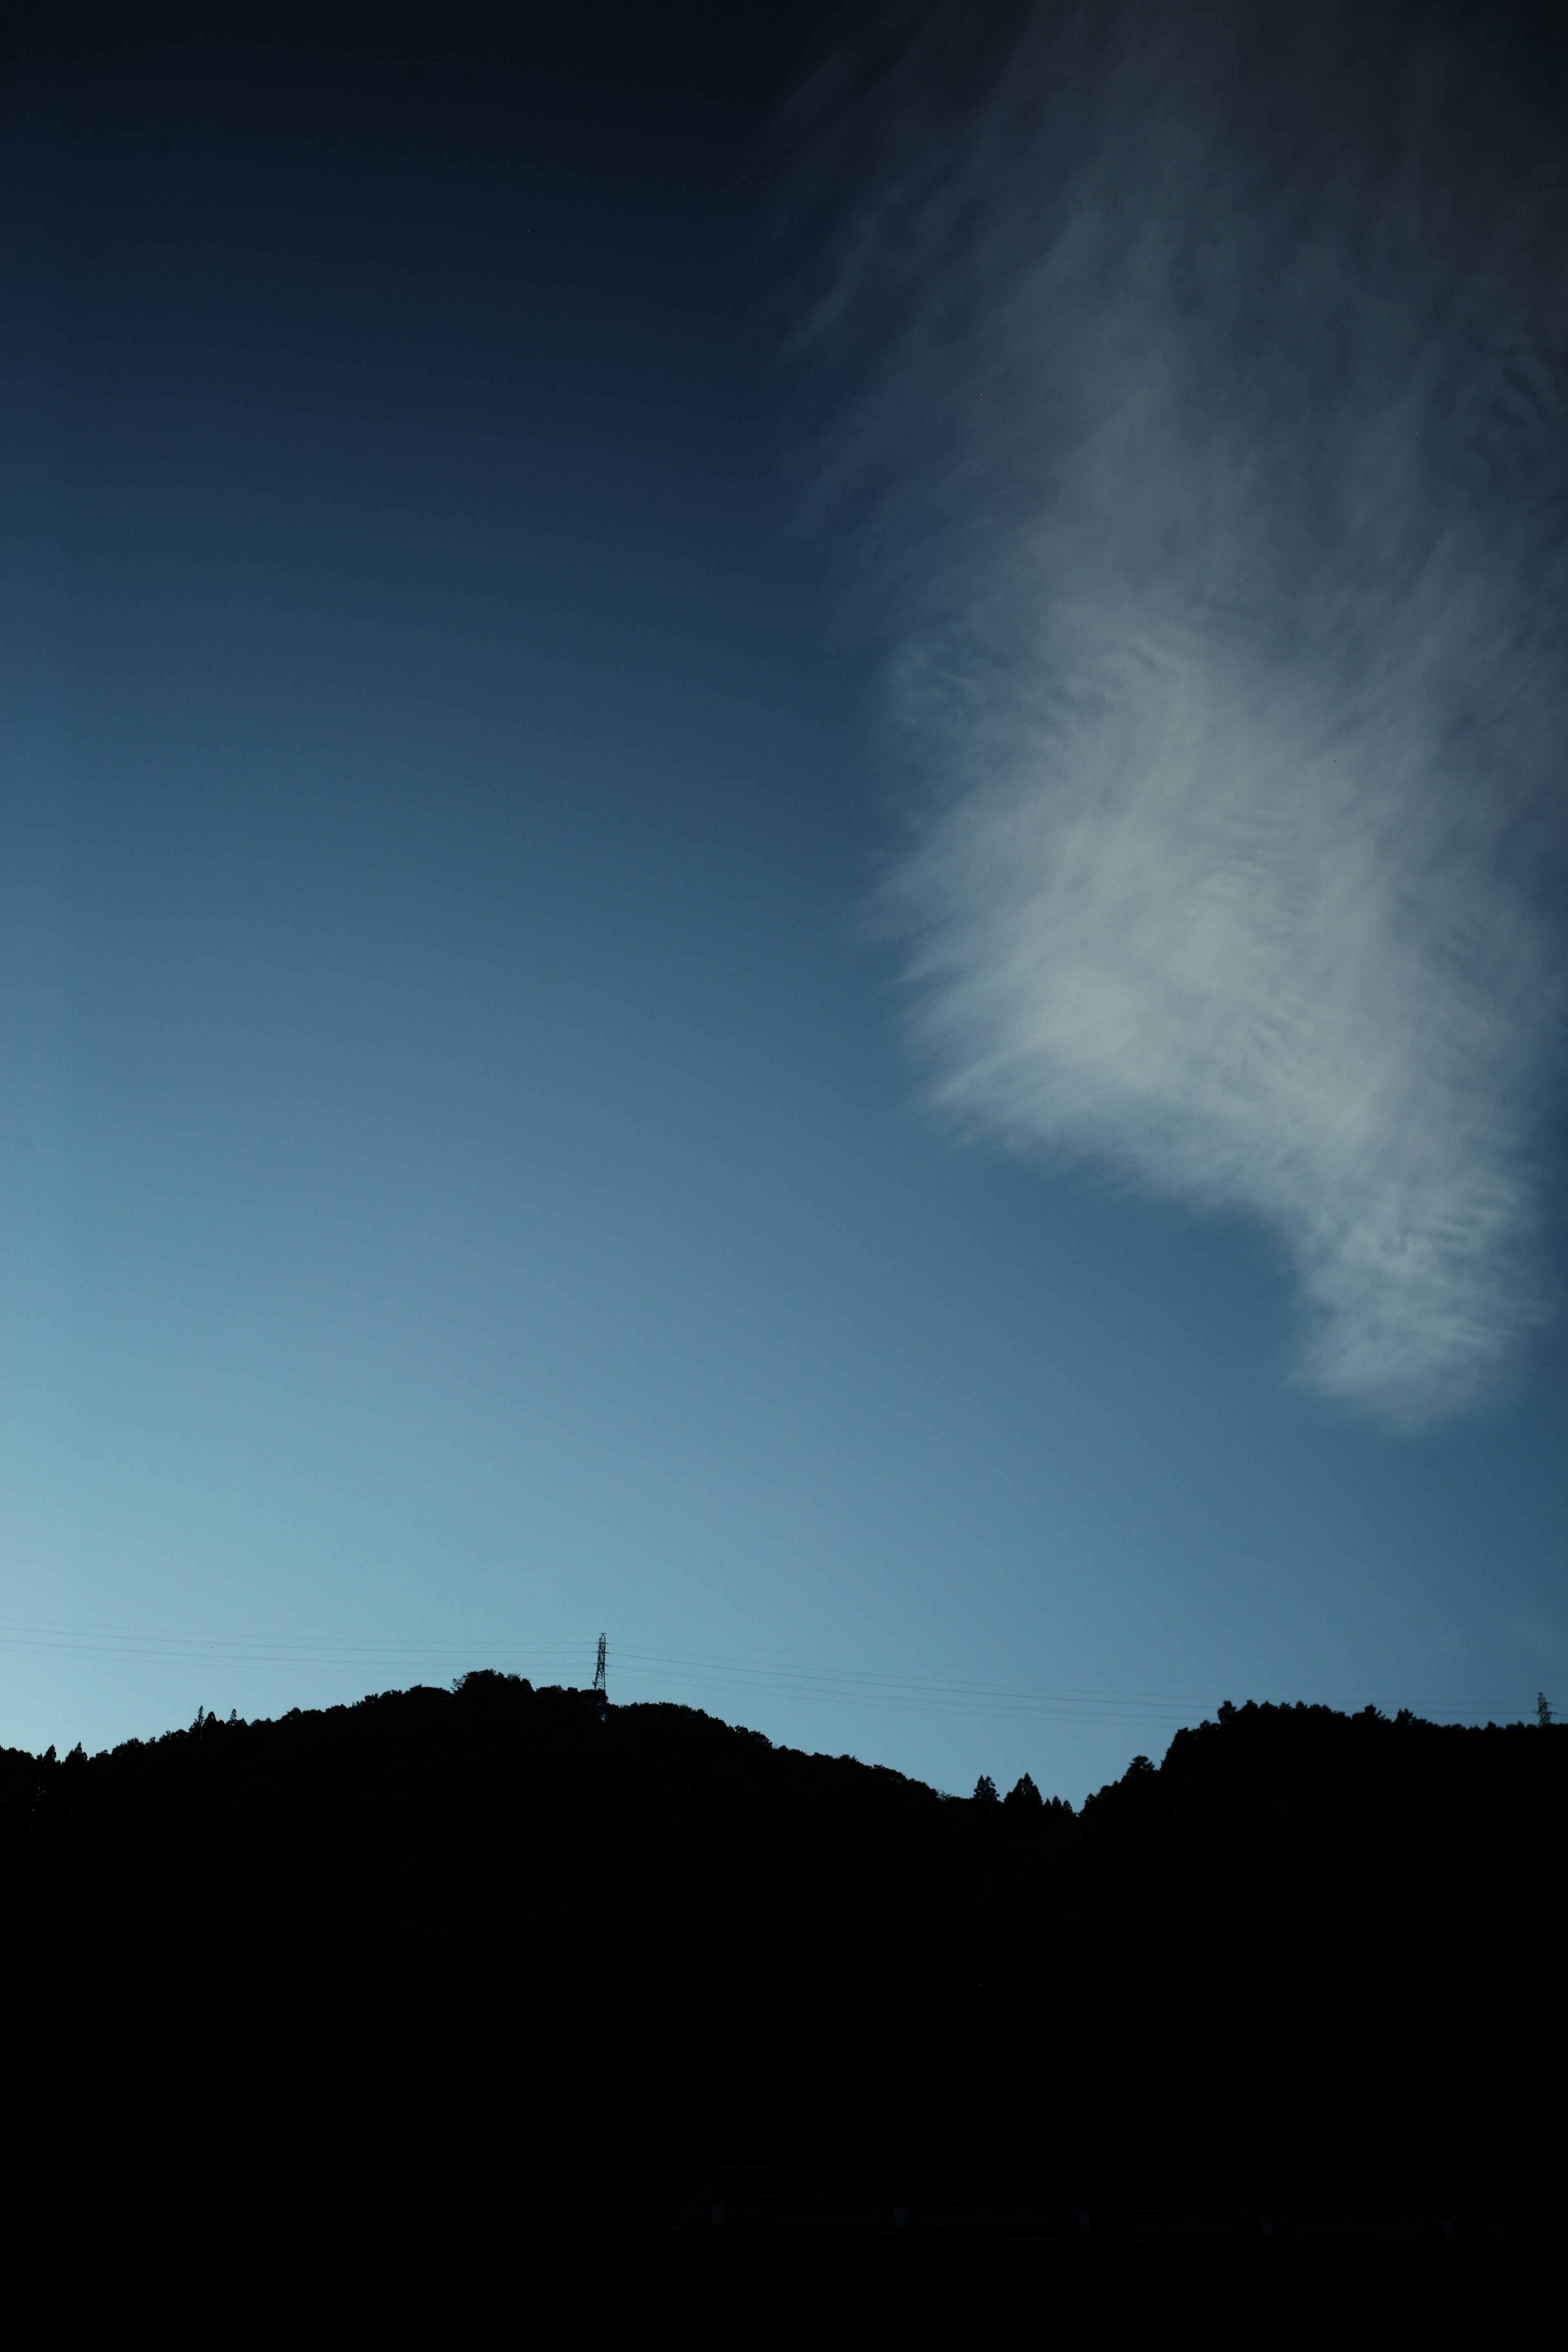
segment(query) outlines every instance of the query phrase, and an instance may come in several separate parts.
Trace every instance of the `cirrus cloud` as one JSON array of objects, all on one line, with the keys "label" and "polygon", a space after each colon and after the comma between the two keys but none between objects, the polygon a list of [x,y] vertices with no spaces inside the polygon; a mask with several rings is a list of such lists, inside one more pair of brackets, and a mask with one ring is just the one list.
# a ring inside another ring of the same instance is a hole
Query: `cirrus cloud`
[{"label": "cirrus cloud", "polygon": [[800,339],[835,388],[820,479],[853,520],[857,596],[886,639],[889,715],[920,791],[883,902],[905,941],[935,1100],[974,1132],[1092,1160],[1165,1193],[1259,1218],[1289,1250],[1304,1309],[1301,1372],[1315,1387],[1408,1424],[1471,1402],[1541,1316],[1542,1123],[1558,1072],[1564,1000],[1559,880],[1568,688],[1568,220],[1554,129],[1499,36],[1332,6],[1305,23],[1208,0],[1022,11],[999,36],[938,14],[837,110],[816,152],[837,209],[830,265]]}]

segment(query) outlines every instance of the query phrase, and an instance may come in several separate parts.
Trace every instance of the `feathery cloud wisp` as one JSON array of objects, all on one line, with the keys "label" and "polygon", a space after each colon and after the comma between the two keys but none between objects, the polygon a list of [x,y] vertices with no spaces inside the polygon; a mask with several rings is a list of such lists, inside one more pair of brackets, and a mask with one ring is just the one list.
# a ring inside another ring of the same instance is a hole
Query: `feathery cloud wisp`
[{"label": "feathery cloud wisp", "polygon": [[1563,944],[1545,881],[1561,847],[1567,671],[1567,211],[1547,126],[1510,98],[1504,63],[1359,8],[1316,12],[1309,26],[1211,0],[1166,5],[1032,11],[1005,55],[980,61],[941,20],[856,106],[849,146],[878,160],[841,214],[831,277],[806,336],[837,364],[841,403],[824,449],[829,482],[858,507],[859,591],[888,632],[891,716],[927,784],[887,900],[907,940],[937,1099],[977,1131],[1091,1157],[1161,1191],[1260,1217],[1289,1249],[1307,1316],[1301,1369],[1314,1385],[1407,1423],[1468,1402],[1539,1314],[1532,1251],[1542,1193],[1537,1140],[1563,1013]]}]

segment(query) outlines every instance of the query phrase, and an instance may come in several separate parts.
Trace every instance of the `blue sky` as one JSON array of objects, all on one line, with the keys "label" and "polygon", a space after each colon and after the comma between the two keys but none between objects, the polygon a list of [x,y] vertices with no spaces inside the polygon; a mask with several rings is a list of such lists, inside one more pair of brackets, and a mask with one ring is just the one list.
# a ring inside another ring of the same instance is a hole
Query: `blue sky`
[{"label": "blue sky", "polygon": [[[1504,1102],[1465,1066],[1397,1062],[1407,1107],[1373,1130],[1436,1136],[1442,1183],[1530,1198],[1500,1255],[1464,1259],[1465,1392],[1302,1350],[1303,1197],[1253,1095],[1221,1152],[1201,1088],[1212,989],[1177,1005],[1184,1129],[1131,1112],[1128,1069],[997,991],[989,943],[1011,926],[1104,945],[1123,898],[956,906],[949,851],[907,797],[928,724],[910,676],[997,679],[981,716],[943,705],[942,816],[984,835],[1035,687],[986,615],[990,582],[1018,596],[1013,541],[953,537],[941,478],[878,446],[931,595],[916,611],[847,520],[805,526],[796,396],[768,260],[769,121],[825,35],[804,24],[796,54],[709,56],[710,86],[666,58],[668,139],[629,136],[624,90],[580,142],[464,113],[239,102],[235,59],[115,90],[48,58],[10,86],[0,682],[0,1738],[94,1748],[215,1708],[262,1715],[496,1663],[543,1680],[586,1680],[603,1627],[615,1696],[688,1699],[791,1742],[888,1762],[955,1790],[1022,1772],[1075,1800],[1229,1696],[1512,1717],[1564,1681],[1565,1388],[1555,1160],[1531,1137],[1555,1118],[1554,1030],[1486,964],[1489,899],[1476,918],[1489,1069],[1522,1070]],[[1307,1190],[1373,1223],[1388,1186],[1427,1181],[1377,1147],[1320,1160]],[[1375,986],[1301,1064],[1303,1090],[1399,1024]],[[878,355],[932,413],[969,394],[886,339]],[[1512,686],[1552,774],[1554,704],[1528,676]],[[593,107],[593,58],[564,57],[563,109]],[[1498,577],[1544,560],[1488,521]],[[1087,1069],[1079,1127],[1053,1109],[1070,1055]],[[1530,971],[1560,970],[1560,914],[1546,908]],[[916,945],[887,908],[923,889]],[[1412,875],[1471,871],[1440,845]],[[1442,1138],[1481,1136],[1457,1176]]]}]

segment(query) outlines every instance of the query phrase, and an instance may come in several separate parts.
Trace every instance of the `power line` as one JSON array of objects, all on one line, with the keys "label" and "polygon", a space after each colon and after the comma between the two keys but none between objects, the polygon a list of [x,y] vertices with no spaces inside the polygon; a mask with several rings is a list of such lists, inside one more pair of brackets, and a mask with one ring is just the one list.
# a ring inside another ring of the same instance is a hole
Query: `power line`
[{"label": "power line", "polygon": [[[1214,1714],[1219,1694],[1110,1688],[1089,1685],[1044,1686],[861,1671],[784,1660],[758,1661],[666,1649],[617,1647],[617,1672],[636,1689],[668,1696],[676,1689],[701,1688],[745,1697],[880,1712],[889,1709],[1089,1722],[1142,1721],[1176,1727]],[[0,1620],[0,1648],[218,1668],[342,1674],[353,1669],[392,1675],[459,1671],[482,1662],[538,1675],[541,1668],[564,1670],[582,1655],[575,1644],[518,1638],[384,1638],[205,1633],[110,1624],[89,1627]],[[1449,1720],[1513,1719],[1518,1701],[1430,1693],[1425,1707]],[[594,1687],[602,1690],[605,1647],[602,1636]]]}]

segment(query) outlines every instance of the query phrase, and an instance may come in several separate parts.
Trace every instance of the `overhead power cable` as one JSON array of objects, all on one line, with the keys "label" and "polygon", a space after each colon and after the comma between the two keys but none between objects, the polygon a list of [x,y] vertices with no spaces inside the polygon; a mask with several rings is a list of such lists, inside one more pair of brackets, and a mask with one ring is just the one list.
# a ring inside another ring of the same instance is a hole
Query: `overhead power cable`
[{"label": "overhead power cable", "polygon": [[[616,1691],[679,1699],[699,1692],[857,1711],[914,1710],[998,1717],[1136,1722],[1173,1728],[1215,1714],[1221,1695],[1188,1691],[1114,1689],[1087,1685],[1038,1685],[858,1670],[784,1659],[763,1661],[629,1644],[608,1652]],[[149,1664],[207,1664],[211,1669],[343,1675],[357,1671],[405,1682],[435,1676],[444,1681],[479,1664],[525,1674],[534,1680],[585,1681],[593,1658],[588,1644],[507,1634],[497,1638],[216,1633],[104,1623],[89,1626],[0,1620],[0,1649],[121,1658]],[[1451,1721],[1514,1720],[1521,1713],[1518,1698],[1479,1703],[1474,1694],[1427,1694],[1416,1711]]]}]

